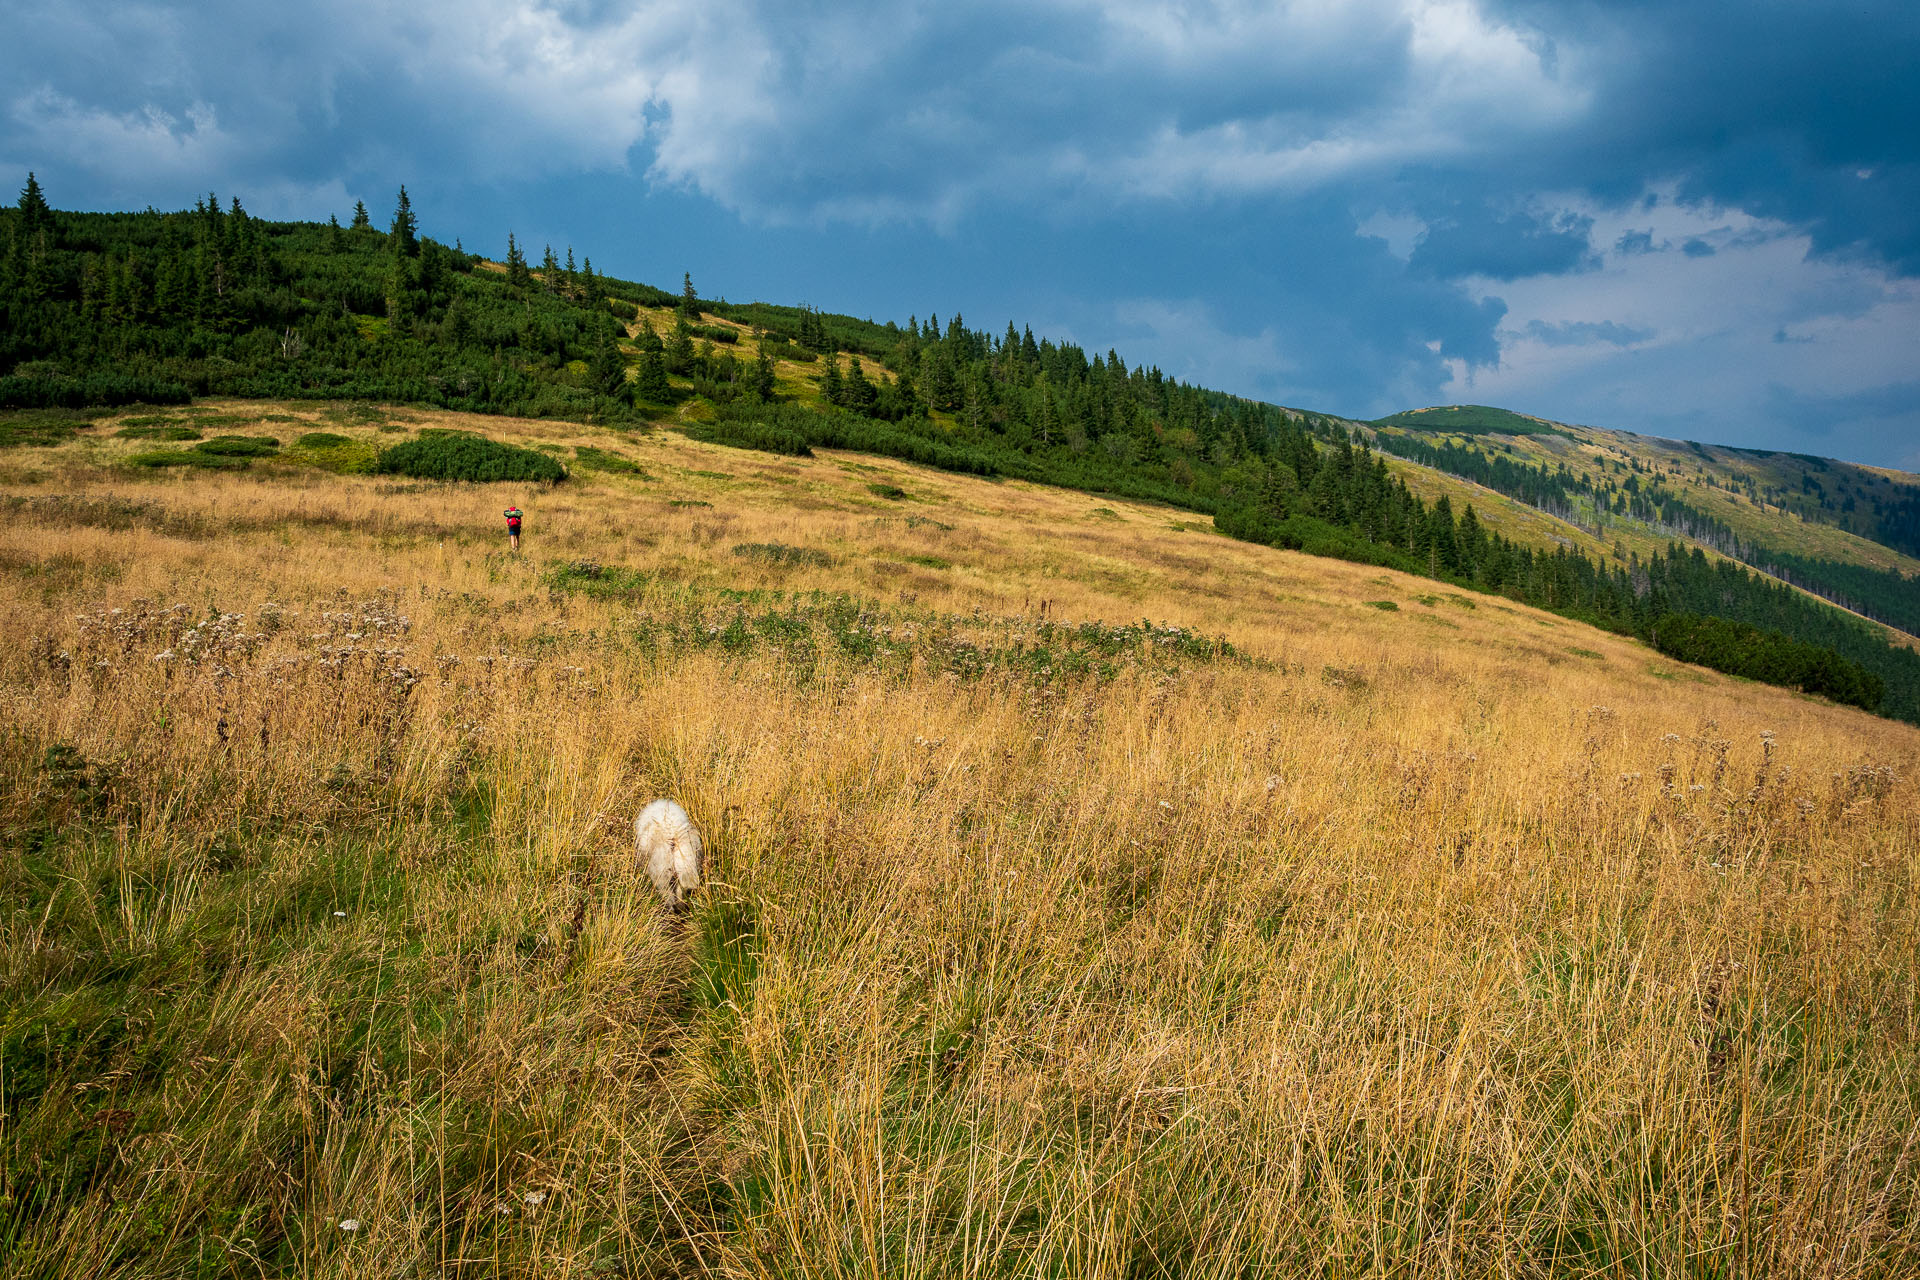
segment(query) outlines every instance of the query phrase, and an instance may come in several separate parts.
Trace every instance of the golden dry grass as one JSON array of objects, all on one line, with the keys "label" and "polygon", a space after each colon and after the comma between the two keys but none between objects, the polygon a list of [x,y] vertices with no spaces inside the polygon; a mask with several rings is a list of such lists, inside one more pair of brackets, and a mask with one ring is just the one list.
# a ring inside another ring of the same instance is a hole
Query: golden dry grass
[{"label": "golden dry grass", "polygon": [[[621,452],[646,470],[540,492],[332,476],[279,463],[245,474],[126,480],[69,446],[17,459],[0,583],[13,641],[0,655],[6,714],[0,1275],[1671,1275],[1900,1276],[1919,1268],[1915,730],[1781,691],[1674,665],[1629,640],[1419,579],[1230,542],[1163,508],[834,454],[798,461],[557,424],[417,418]],[[707,830],[716,885],[686,920],[662,913],[632,863],[626,823],[653,794],[677,795]],[[497,512],[513,500],[529,512],[523,554],[507,555]]]}]

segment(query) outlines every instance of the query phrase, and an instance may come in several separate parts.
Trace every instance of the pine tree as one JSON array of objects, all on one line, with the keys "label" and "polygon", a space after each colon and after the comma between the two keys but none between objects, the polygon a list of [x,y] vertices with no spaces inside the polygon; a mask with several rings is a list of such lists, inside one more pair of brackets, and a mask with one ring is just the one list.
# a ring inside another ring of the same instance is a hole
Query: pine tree
[{"label": "pine tree", "polygon": [[693,336],[685,313],[676,314],[676,320],[672,341],[668,345],[666,357],[668,368],[675,373],[687,375],[693,371],[694,359]]},{"label": "pine tree", "polygon": [[559,266],[550,244],[545,247],[541,275],[542,284],[548,293],[557,293],[560,287]]},{"label": "pine tree", "polygon": [[657,348],[643,351],[632,390],[637,398],[655,404],[669,404],[673,398],[663,351]]},{"label": "pine tree", "polygon": [[683,273],[683,289],[679,305],[679,312],[690,321],[698,321],[700,317],[699,299],[692,283],[690,273]]},{"label": "pine tree", "polygon": [[20,193],[17,207],[20,214],[19,234],[29,241],[43,231],[51,231],[53,222],[52,213],[34,173],[30,172],[27,183]]},{"label": "pine tree", "polygon": [[356,201],[355,209],[350,228],[354,230],[370,229],[370,217],[363,201]]},{"label": "pine tree", "polygon": [[510,232],[506,263],[508,283],[516,287],[524,287],[532,281],[524,253],[518,245],[514,234]]},{"label": "pine tree", "polygon": [[[878,391],[866,376],[858,356],[850,358],[848,374],[841,388],[841,404],[850,411],[865,416],[872,416],[879,399]],[[837,355],[832,363],[838,364]]]},{"label": "pine tree", "polygon": [[830,405],[838,406],[842,404],[844,393],[843,381],[838,353],[834,353],[829,355],[819,381],[819,385],[823,399]]},{"label": "pine tree", "polygon": [[774,361],[763,344],[757,354],[752,385],[755,394],[760,400],[771,402],[774,398],[776,390],[776,373]]},{"label": "pine tree", "polygon": [[410,199],[403,184],[399,191],[397,204],[391,227],[394,254],[409,258],[417,256],[419,251],[416,219],[411,208]]},{"label": "pine tree", "polygon": [[603,333],[589,366],[589,373],[595,388],[604,394],[615,397],[627,394],[627,366],[612,333]]}]

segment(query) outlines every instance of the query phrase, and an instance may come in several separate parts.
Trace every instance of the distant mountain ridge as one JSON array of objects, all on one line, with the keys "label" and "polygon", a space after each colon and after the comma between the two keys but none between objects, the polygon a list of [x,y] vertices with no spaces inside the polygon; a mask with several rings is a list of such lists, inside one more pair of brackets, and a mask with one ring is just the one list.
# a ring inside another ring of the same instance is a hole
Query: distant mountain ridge
[{"label": "distant mountain ridge", "polygon": [[1445,406],[1397,413],[1365,425],[1369,441],[1381,451],[1472,481],[1548,513],[1606,542],[1621,537],[1678,539],[1697,544],[1913,635],[1920,632],[1920,476],[1803,454],[1702,444],[1548,420],[1486,406]]}]

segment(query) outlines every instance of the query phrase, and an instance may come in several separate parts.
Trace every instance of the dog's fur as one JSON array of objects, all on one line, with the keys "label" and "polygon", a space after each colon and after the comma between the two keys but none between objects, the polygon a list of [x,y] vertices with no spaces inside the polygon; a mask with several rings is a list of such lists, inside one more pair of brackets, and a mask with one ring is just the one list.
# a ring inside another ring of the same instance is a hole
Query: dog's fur
[{"label": "dog's fur", "polygon": [[687,896],[698,889],[701,883],[703,845],[699,832],[684,809],[673,800],[662,798],[649,803],[637,816],[634,825],[636,856],[669,908],[679,909]]}]

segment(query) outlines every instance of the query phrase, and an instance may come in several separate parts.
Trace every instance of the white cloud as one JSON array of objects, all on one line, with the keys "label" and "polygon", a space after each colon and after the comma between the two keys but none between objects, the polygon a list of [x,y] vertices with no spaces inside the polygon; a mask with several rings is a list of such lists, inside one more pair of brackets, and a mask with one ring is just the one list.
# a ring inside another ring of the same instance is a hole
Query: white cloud
[{"label": "white cloud", "polygon": [[45,86],[14,99],[8,106],[9,121],[18,132],[13,146],[56,147],[69,154],[84,157],[89,165],[131,181],[156,181],[217,171],[233,155],[235,139],[221,128],[216,110],[206,102],[192,101],[178,117],[150,103],[131,110],[113,111],[87,105]]},{"label": "white cloud", "polygon": [[[1784,392],[1808,402],[1902,383],[1913,378],[1914,334],[1920,333],[1920,281],[1894,279],[1868,264],[1811,257],[1809,237],[1784,224],[1709,205],[1679,205],[1662,197],[1654,207],[1613,210],[1570,200],[1561,205],[1593,217],[1592,245],[1604,255],[1601,270],[1576,276],[1468,282],[1474,296],[1498,295],[1507,305],[1498,367],[1470,370],[1455,360],[1445,399],[1514,405],[1597,424],[1643,430],[1741,432],[1744,440],[1802,449],[1822,447],[1818,439],[1836,424],[1815,420],[1781,423],[1768,405]],[[1569,343],[1556,336],[1581,328],[1629,333],[1633,341]],[[1888,456],[1884,440],[1828,445],[1846,456]],[[1621,252],[1610,248],[1635,231],[1650,236],[1654,252]],[[1692,239],[1714,246],[1711,256],[1691,256],[1680,249]]]}]

